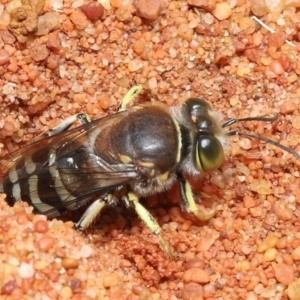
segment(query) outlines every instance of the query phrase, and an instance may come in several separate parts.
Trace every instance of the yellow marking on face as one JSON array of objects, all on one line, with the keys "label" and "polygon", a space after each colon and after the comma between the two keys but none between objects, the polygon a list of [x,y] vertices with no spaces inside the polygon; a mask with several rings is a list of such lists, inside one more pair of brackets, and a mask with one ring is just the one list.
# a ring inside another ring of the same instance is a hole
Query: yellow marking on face
[{"label": "yellow marking on face", "polygon": [[120,159],[122,163],[127,164],[132,163],[132,158],[126,155],[120,154],[118,154]]},{"label": "yellow marking on face", "polygon": [[165,181],[169,179],[169,172],[168,171],[164,173],[159,176],[159,178],[161,181]]}]

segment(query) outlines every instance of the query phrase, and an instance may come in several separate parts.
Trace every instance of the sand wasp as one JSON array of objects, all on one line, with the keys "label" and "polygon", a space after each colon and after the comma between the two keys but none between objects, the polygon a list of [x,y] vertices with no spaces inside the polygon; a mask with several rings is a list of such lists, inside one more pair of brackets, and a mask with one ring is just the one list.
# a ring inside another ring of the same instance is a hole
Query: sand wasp
[{"label": "sand wasp", "polygon": [[[183,105],[171,108],[155,103],[141,104],[126,110],[127,103],[132,101],[141,90],[141,86],[135,86],[127,93],[122,102],[118,113],[93,121],[86,115],[81,113],[70,117],[54,128],[38,137],[29,145],[13,154],[13,158],[2,162],[0,190],[7,195],[6,200],[10,206],[19,201],[25,201],[34,207],[34,212],[44,214],[51,218],[57,217],[68,211],[77,209],[83,205],[91,204],[75,226],[80,229],[86,229],[100,213],[104,206],[116,203],[117,197],[121,197],[128,205],[132,205],[151,232],[157,236],[161,246],[166,252],[170,253],[169,247],[162,237],[160,227],[154,218],[139,202],[139,198],[166,190],[172,186],[175,181],[179,181],[180,193],[182,203],[186,210],[200,220],[206,220],[214,216],[214,209],[205,213],[199,210],[195,202],[190,184],[185,178],[186,174],[196,176],[203,172],[208,172],[218,169],[224,158],[224,146],[226,142],[226,136],[241,134],[237,131],[224,132],[224,128],[237,122],[252,120],[273,121],[277,118],[256,118],[232,119],[221,125],[217,115],[206,101],[198,98],[191,98],[185,101]],[[273,144],[299,157],[295,151],[263,137],[243,133],[243,135],[258,138]],[[71,129],[72,124],[78,119],[82,122],[81,126]]]}]

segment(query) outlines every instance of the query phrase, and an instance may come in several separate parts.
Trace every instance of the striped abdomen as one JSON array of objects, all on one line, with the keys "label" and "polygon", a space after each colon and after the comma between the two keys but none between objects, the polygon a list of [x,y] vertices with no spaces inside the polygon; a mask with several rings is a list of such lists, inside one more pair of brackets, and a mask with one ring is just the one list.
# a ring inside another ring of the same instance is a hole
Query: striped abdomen
[{"label": "striped abdomen", "polygon": [[11,207],[17,201],[25,201],[34,207],[34,212],[45,214],[50,217],[56,217],[68,210],[76,209],[79,205],[79,200],[83,198],[85,203],[91,199],[91,194],[84,192],[88,184],[92,191],[96,183],[92,180],[87,184],[87,177],[83,169],[79,168],[76,164],[76,160],[82,161],[86,156],[86,152],[84,147],[79,148],[57,159],[56,150],[49,147],[45,147],[28,156],[20,158],[13,167],[7,173],[3,179],[1,189],[7,196],[6,200]]}]

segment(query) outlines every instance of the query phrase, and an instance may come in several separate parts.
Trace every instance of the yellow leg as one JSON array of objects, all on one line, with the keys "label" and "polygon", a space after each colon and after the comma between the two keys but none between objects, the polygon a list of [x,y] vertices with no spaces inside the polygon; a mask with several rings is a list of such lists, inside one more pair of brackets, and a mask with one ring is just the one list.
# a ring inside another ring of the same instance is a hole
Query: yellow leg
[{"label": "yellow leg", "polygon": [[139,199],[138,198],[134,193],[130,192],[127,195],[127,200],[131,203],[132,203],[135,209],[135,210],[141,219],[153,234],[157,236],[161,247],[165,253],[166,252],[169,256],[174,256],[174,254],[171,249],[167,242],[165,241],[161,235],[161,229],[159,225],[152,215],[139,203]]},{"label": "yellow leg", "polygon": [[141,85],[135,85],[137,86],[133,86],[126,94],[122,100],[120,104],[119,110],[118,111],[120,112],[126,110],[126,107],[129,102],[133,101],[142,90],[143,89]]},{"label": "yellow leg", "polygon": [[75,225],[76,228],[80,230],[84,230],[88,228],[93,222],[100,213],[104,206],[113,200],[113,196],[110,194],[108,194],[95,201],[89,206],[80,219]]},{"label": "yellow leg", "polygon": [[183,203],[187,212],[191,213],[198,219],[202,221],[206,221],[210,219],[214,216],[216,211],[215,206],[214,206],[209,210],[206,212],[200,211],[197,206],[195,202],[190,184],[185,180],[183,178],[180,178],[180,192],[182,200]]}]

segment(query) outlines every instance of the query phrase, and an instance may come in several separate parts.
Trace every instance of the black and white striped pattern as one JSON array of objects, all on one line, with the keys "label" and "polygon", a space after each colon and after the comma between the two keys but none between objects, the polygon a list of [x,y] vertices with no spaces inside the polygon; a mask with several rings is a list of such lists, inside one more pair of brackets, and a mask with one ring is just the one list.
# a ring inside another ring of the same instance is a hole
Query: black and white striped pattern
[{"label": "black and white striped pattern", "polygon": [[[51,165],[55,160],[54,150],[50,148],[43,148],[24,158],[20,158],[16,163],[9,171],[4,178],[0,187],[0,191],[4,192],[7,196],[6,200],[9,205],[14,205],[15,202],[21,201],[25,201],[34,207],[35,213],[40,213],[48,215],[50,217],[57,217],[67,210],[65,209],[63,204],[65,200],[68,200],[68,210],[73,209],[76,204],[75,197],[70,194],[63,184],[56,166],[49,166],[49,161]],[[69,205],[71,203],[74,205]]]}]

